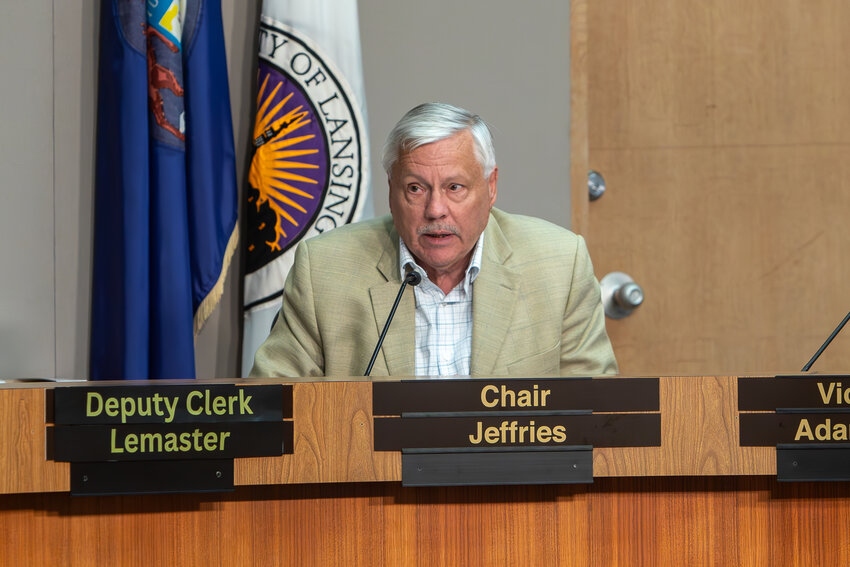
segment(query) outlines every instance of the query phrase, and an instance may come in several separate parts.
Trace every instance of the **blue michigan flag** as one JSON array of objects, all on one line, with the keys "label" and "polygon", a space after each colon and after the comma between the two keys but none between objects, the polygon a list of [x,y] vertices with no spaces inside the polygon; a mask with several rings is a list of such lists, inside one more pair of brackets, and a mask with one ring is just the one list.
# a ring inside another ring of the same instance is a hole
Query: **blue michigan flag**
[{"label": "blue michigan flag", "polygon": [[91,351],[91,379],[195,378],[194,337],[221,296],[225,273],[237,241],[237,196],[234,148],[222,26],[220,0],[102,0],[101,19]]}]

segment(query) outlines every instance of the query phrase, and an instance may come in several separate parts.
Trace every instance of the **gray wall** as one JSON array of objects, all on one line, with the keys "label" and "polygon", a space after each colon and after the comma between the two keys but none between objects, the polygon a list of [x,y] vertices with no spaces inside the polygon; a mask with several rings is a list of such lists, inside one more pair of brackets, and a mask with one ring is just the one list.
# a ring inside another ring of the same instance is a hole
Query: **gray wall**
[{"label": "gray wall", "polygon": [[[87,377],[92,243],[94,152],[99,5],[96,0],[34,0],[9,4],[0,23],[0,124],[0,177],[3,181],[0,217],[0,377]],[[508,0],[450,0],[414,1],[360,0],[360,21],[371,141],[376,213],[387,213],[385,178],[379,166],[379,151],[386,132],[405,110],[422,101],[439,100],[463,106],[481,114],[494,129],[500,173],[499,207],[516,212],[535,215],[569,227],[569,62],[569,4],[562,1],[537,0],[524,5]],[[251,117],[251,83],[254,61],[255,24],[261,0],[222,0],[240,180],[244,178]],[[237,374],[239,313],[238,252],[229,274],[222,302],[197,339],[198,377],[231,377]]]},{"label": "gray wall", "polygon": [[473,0],[405,1],[360,0],[360,26],[372,153],[374,200],[377,214],[388,213],[385,175],[380,166],[380,151],[386,134],[406,110],[424,101],[441,101],[464,107],[481,115],[494,132],[500,181],[497,207],[516,213],[530,214],[569,227],[569,1],[536,0],[522,3],[515,0]]}]

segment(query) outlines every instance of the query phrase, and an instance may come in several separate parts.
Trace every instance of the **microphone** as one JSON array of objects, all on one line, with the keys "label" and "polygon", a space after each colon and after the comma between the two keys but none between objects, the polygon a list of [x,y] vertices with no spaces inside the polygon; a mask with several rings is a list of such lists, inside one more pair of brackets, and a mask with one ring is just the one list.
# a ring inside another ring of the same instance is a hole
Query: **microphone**
[{"label": "microphone", "polygon": [[807,372],[813,364],[829,345],[850,319],[850,311],[848,313],[814,355],[802,369],[802,372]]},{"label": "microphone", "polygon": [[422,278],[418,272],[412,270],[405,275],[396,298],[379,338],[371,359],[365,372],[364,376],[370,376],[371,371],[393,318],[404,292],[405,288],[408,284],[415,286],[419,284]]}]

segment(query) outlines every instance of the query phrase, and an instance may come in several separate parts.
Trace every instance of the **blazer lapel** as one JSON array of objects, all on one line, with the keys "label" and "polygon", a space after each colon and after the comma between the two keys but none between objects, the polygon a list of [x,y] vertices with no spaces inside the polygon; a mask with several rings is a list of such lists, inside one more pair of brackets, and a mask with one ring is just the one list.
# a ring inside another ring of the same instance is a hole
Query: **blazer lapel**
[{"label": "blazer lapel", "polygon": [[[381,353],[376,360],[377,368],[382,355],[389,374],[395,376],[415,376],[415,301],[412,289],[406,289],[382,346]],[[387,247],[379,261],[377,267],[387,281],[370,287],[370,294],[377,332],[379,337],[398,293],[401,282],[399,270],[397,242],[398,237],[392,229],[389,237],[393,244]]]},{"label": "blazer lapel", "polygon": [[470,370],[471,375],[483,375],[492,374],[511,324],[513,307],[516,303],[519,290],[519,277],[513,270],[505,265],[512,252],[510,245],[492,215],[485,230],[484,249],[481,270],[473,285],[473,331]]}]

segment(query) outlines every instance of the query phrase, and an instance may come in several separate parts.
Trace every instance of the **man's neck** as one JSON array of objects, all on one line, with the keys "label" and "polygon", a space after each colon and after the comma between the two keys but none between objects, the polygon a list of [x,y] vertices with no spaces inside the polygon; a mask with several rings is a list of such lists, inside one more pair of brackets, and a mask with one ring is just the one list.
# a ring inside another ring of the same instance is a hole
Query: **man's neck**
[{"label": "man's neck", "polygon": [[[437,270],[427,267],[423,267],[429,279],[447,295],[460,283],[464,280],[474,249],[467,256],[464,262],[457,268],[445,271]],[[417,260],[420,265],[422,264]]]},{"label": "man's neck", "polygon": [[402,269],[400,276],[404,277],[404,267],[406,263],[411,261],[415,263],[419,269],[424,270],[430,282],[437,286],[446,296],[466,279],[468,273],[472,274],[470,282],[474,279],[480,269],[484,235],[481,234],[472,249],[458,265],[444,270],[437,269],[427,266],[414,256],[400,237],[398,241],[400,246],[399,255],[399,262]]}]

